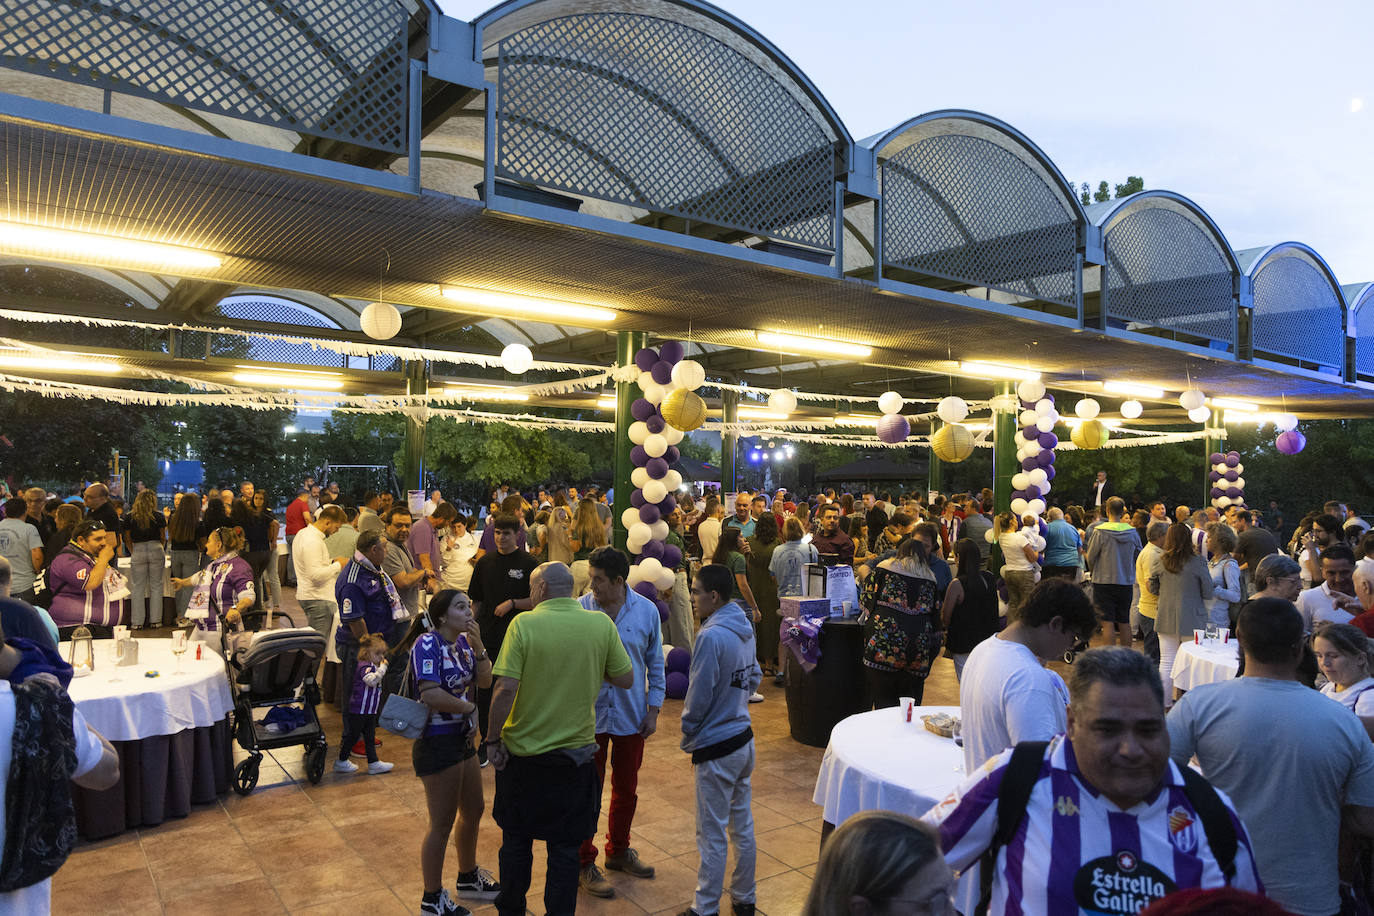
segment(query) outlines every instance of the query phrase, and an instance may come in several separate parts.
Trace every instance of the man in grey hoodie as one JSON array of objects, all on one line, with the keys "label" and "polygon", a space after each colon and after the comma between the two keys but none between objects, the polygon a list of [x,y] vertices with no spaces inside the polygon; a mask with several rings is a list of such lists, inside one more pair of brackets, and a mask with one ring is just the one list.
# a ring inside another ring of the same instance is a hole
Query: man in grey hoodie
[{"label": "man in grey hoodie", "polygon": [[1113,496],[1105,501],[1107,520],[1093,528],[1089,536],[1085,559],[1091,575],[1093,601],[1107,631],[1108,644],[1132,645],[1130,614],[1135,578],[1135,559],[1142,547],[1139,535],[1133,527],[1124,521],[1125,503],[1121,498]]},{"label": "man in grey hoodie", "polygon": [[755,848],[750,779],[756,759],[747,701],[761,683],[763,673],[757,662],[754,632],[749,616],[732,598],[734,577],[726,565],[704,565],[693,581],[691,595],[695,613],[702,623],[694,642],[688,688],[681,720],[683,750],[692,754],[696,796],[696,832],[700,863],[694,902],[681,916],[716,916],[721,895],[727,856],[727,832],[735,847],[735,865],[729,888],[734,916],[753,916],[755,909]]}]

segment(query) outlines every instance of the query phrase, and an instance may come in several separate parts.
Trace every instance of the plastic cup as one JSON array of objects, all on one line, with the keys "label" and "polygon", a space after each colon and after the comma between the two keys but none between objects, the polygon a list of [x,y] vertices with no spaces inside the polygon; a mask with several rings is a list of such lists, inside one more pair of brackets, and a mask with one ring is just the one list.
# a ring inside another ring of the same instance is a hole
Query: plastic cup
[{"label": "plastic cup", "polygon": [[898,707],[901,714],[901,722],[908,723],[914,721],[914,713],[915,703],[914,698],[908,697],[900,697]]},{"label": "plastic cup", "polygon": [[1194,629],[1194,640],[1195,644],[1202,644],[1205,639],[1205,629]]},{"label": "plastic cup", "polygon": [[1218,635],[1222,644],[1226,644],[1229,643],[1229,628],[1223,627],[1218,627]]},{"label": "plastic cup", "polygon": [[849,600],[842,601],[842,612],[844,617],[847,618],[853,616],[853,602]]}]

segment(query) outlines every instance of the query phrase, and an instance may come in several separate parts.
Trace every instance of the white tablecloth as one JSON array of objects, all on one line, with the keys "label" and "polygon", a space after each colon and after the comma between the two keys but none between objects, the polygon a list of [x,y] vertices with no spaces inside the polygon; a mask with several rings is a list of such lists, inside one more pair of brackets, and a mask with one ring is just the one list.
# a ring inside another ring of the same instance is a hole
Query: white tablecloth
[{"label": "white tablecloth", "polygon": [[925,730],[919,716],[942,712],[959,717],[959,707],[917,707],[910,725],[902,720],[902,715],[896,707],[862,713],[845,719],[834,727],[818,775],[813,801],[823,807],[825,821],[837,826],[858,811],[881,809],[896,811],[919,817],[953,790],[964,780],[963,751],[951,738],[943,738]]},{"label": "white tablecloth", "polygon": [[1173,685],[1180,690],[1190,690],[1202,685],[1226,681],[1235,677],[1239,667],[1239,643],[1233,637],[1229,642],[1210,645],[1187,642],[1180,645],[1172,672]]},{"label": "white tablecloth", "polygon": [[[91,675],[73,679],[68,692],[89,723],[110,740],[125,741],[175,734],[186,729],[205,727],[222,720],[234,706],[223,658],[207,650],[201,660],[196,661],[194,644],[182,659],[182,674],[174,674],[177,660],[170,650],[171,639],[139,639],[139,664],[117,668],[110,658],[113,640],[95,640],[95,670]],[[68,641],[58,646],[63,658],[67,658],[71,647]],[[161,673],[155,678],[144,677],[150,669]],[[113,682],[109,679],[117,672],[121,680]]]}]

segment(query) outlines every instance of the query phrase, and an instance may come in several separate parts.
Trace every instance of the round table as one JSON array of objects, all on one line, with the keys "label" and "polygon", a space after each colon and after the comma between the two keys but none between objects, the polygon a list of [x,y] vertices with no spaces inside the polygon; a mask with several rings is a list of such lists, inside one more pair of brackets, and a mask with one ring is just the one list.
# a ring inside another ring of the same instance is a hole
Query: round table
[{"label": "round table", "polygon": [[[115,787],[100,792],[75,789],[79,833],[88,840],[113,835],[133,827],[157,825],[167,818],[186,816],[192,803],[211,802],[228,791],[232,760],[232,743],[228,715],[234,704],[223,659],[211,652],[196,661],[194,643],[182,660],[182,674],[174,674],[177,660],[170,649],[171,639],[139,639],[139,663],[118,668],[111,659],[113,640],[94,640],[95,669],[89,676],[73,678],[68,692],[89,723],[114,744],[120,756],[121,778]],[[63,642],[58,648],[64,659],[70,655],[71,642]],[[154,669],[158,677],[144,676]]]},{"label": "round table", "polygon": [[1179,646],[1172,671],[1173,686],[1184,692],[1206,684],[1222,682],[1234,678],[1239,668],[1239,642],[1232,638],[1229,642],[1213,644],[1186,642]]},{"label": "round table", "polygon": [[891,810],[918,817],[951,793],[964,779],[963,749],[951,738],[944,738],[926,730],[919,716],[943,712],[958,718],[959,707],[916,707],[910,724],[903,721],[904,716],[896,707],[869,711],[846,718],[834,727],[819,770],[813,801],[823,807],[823,820],[835,826],[859,811],[880,809]]}]

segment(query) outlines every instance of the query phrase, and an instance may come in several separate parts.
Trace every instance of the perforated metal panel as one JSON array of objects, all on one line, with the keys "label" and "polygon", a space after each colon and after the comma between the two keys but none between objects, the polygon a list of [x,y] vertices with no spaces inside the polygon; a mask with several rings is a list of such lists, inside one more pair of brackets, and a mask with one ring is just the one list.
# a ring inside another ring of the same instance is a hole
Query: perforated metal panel
[{"label": "perforated metal panel", "polygon": [[0,62],[5,66],[102,89],[175,103],[183,106],[395,152],[406,149],[407,11],[395,0],[130,0],[118,5],[92,0],[0,0]]},{"label": "perforated metal panel", "polygon": [[1280,356],[1339,370],[1344,360],[1343,301],[1323,272],[1302,251],[1290,250],[1273,254],[1261,264],[1253,280],[1254,309],[1253,338],[1255,352]]},{"label": "perforated metal panel", "polygon": [[1105,237],[1107,260],[1107,317],[1129,322],[1139,322],[1168,330],[1224,342],[1234,349],[1235,280],[1232,268],[1215,243],[1194,221],[1177,211],[1148,203],[1131,211],[1110,226]]},{"label": "perforated metal panel", "polygon": [[[335,324],[306,309],[271,300],[252,300],[236,299],[220,303],[219,312],[226,317],[283,324],[294,324],[308,327],[333,328]],[[333,351],[313,347],[307,344],[298,344],[254,337],[249,339],[245,357],[257,361],[279,363],[338,367],[343,365],[344,357]],[[245,339],[237,336],[214,335],[215,342],[224,347]]]},{"label": "perforated metal panel", "polygon": [[1358,375],[1374,377],[1374,285],[1361,285],[1342,287],[1350,304],[1356,337],[1355,352],[1355,367]]},{"label": "perforated metal panel", "polygon": [[833,251],[834,142],[818,112],[806,108],[786,87],[736,50],[690,26],[644,15],[606,13],[568,16],[534,25],[499,41],[496,173],[502,177]]},{"label": "perforated metal panel", "polygon": [[1077,227],[1063,197],[1022,161],[1001,146],[977,137],[949,134],[924,138],[885,162],[882,168],[884,262],[931,276],[1009,291],[1014,294],[1074,306]]}]

